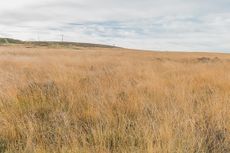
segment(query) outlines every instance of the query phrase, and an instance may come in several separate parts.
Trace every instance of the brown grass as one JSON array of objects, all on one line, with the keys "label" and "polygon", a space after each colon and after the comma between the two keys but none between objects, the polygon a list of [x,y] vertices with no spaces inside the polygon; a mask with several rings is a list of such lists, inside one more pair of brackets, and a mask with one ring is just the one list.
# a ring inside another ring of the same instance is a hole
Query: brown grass
[{"label": "brown grass", "polygon": [[136,51],[112,48],[85,48],[71,49],[38,47],[34,48],[22,46],[1,46],[0,52],[0,153],[81,153],[168,153],[225,153],[230,152],[230,55],[224,54],[190,53],[167,53]]}]

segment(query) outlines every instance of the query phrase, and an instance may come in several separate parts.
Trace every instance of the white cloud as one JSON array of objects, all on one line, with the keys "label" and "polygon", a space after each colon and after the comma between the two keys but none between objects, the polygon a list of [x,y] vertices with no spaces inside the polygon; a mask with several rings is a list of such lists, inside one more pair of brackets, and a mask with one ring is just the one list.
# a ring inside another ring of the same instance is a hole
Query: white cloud
[{"label": "white cloud", "polygon": [[0,2],[0,36],[12,37],[27,40],[60,40],[60,33],[64,34],[67,41],[72,41],[115,44],[124,47],[135,48],[165,50],[191,50],[230,51],[230,46],[228,42],[230,38],[230,2],[227,0],[189,0],[185,1],[181,0],[163,0],[159,1],[155,0],[115,0],[64,0],[42,0],[38,1],[26,0],[9,0],[4,2]]}]

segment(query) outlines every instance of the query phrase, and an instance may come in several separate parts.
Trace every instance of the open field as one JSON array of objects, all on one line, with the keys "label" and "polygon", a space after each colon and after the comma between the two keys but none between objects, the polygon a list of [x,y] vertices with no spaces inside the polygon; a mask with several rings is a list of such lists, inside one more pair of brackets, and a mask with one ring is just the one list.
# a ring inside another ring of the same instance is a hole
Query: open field
[{"label": "open field", "polygon": [[118,48],[72,47],[65,48],[61,47],[32,46],[28,44],[0,46],[0,153],[108,153],[226,153],[230,152],[230,55],[226,54],[191,53],[168,53],[136,51]]}]

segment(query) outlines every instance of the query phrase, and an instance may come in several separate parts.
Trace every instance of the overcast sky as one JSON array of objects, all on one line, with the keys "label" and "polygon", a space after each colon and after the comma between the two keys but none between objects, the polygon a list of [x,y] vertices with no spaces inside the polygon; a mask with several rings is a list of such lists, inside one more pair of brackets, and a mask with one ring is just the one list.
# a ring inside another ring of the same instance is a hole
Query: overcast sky
[{"label": "overcast sky", "polygon": [[123,47],[142,49],[161,50],[202,51],[209,51],[230,52],[230,0],[9,0],[0,2],[0,37],[10,37],[25,40],[60,40],[63,33],[65,41],[88,42],[92,43],[113,44]]}]

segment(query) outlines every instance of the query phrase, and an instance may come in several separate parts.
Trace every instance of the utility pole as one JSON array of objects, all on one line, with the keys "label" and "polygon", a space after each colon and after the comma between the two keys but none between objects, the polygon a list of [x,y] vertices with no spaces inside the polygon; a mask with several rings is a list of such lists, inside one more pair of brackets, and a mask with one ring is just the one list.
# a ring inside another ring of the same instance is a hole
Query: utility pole
[{"label": "utility pole", "polygon": [[65,41],[64,40],[64,36],[65,35],[61,34],[61,42]]},{"label": "utility pole", "polygon": [[37,41],[40,41],[40,37],[38,32],[37,35]]}]

